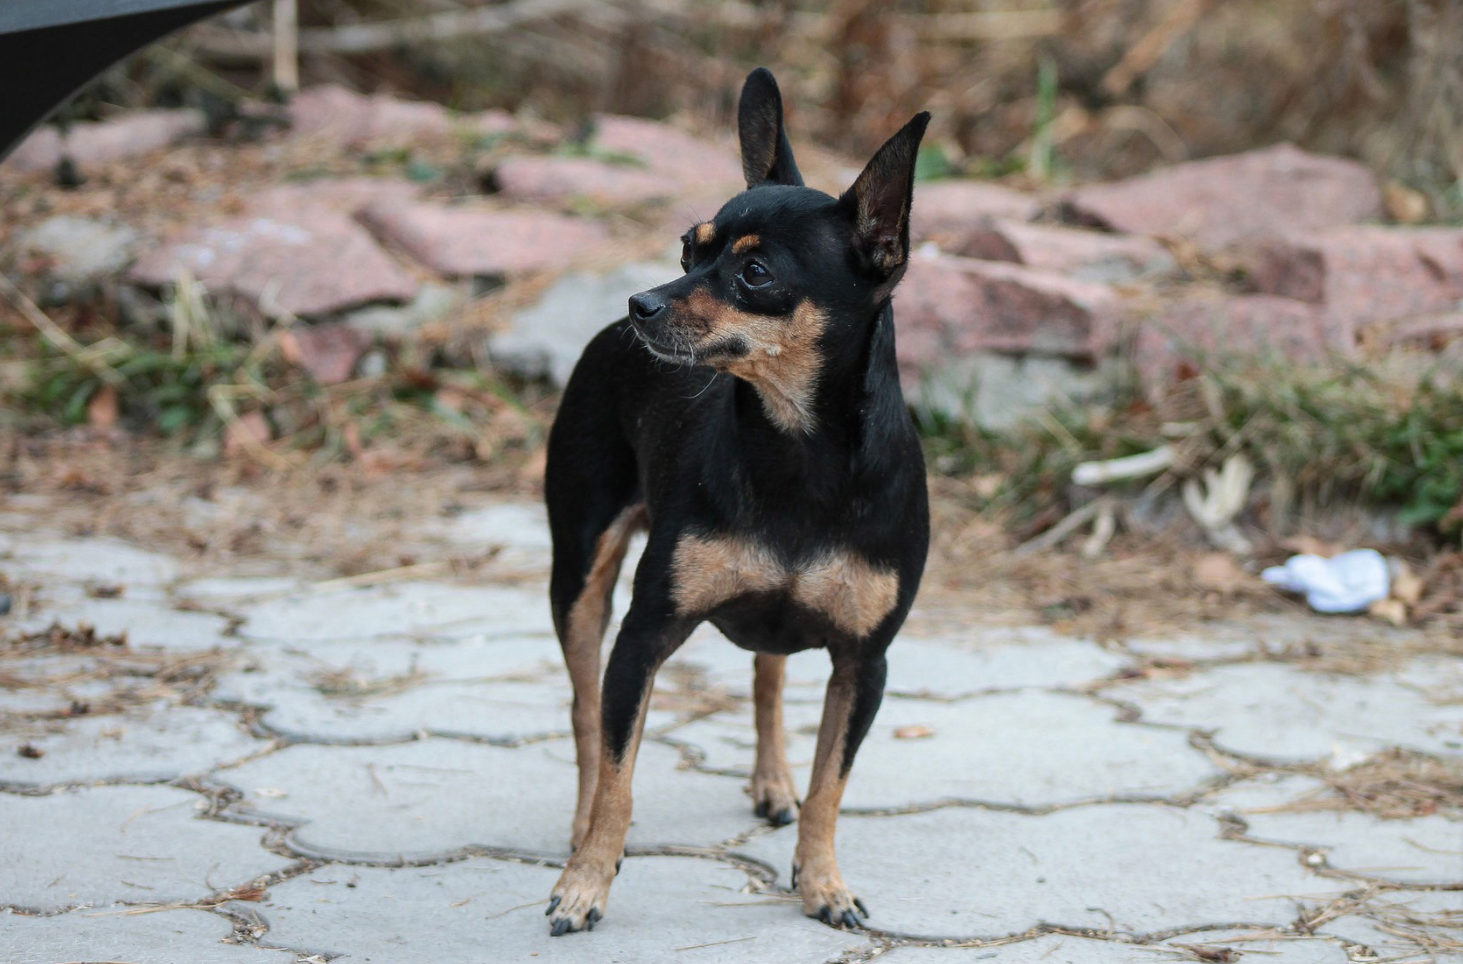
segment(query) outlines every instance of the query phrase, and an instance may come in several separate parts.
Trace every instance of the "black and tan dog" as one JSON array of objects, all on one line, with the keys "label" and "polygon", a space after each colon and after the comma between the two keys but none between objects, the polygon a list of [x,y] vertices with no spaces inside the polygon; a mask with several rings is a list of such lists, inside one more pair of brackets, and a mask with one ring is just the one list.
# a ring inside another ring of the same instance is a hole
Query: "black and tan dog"
[{"label": "black and tan dog", "polygon": [[[756,812],[776,824],[790,823],[800,806],[784,750],[781,701],[786,654],[825,646],[833,662],[792,872],[806,913],[832,924],[859,925],[867,911],[843,882],[834,853],[835,824],[849,769],[881,701],[886,675],[885,652],[911,607],[926,561],[929,528],[924,462],[897,376],[891,295],[906,266],[915,157],[929,114],[919,114],[881,148],[847,192],[838,199],[804,186],[783,128],[781,96],[770,72],[759,68],[746,80],[738,112],[746,190],[684,236],[683,277],[629,299],[630,316],[603,330],[586,349],[567,386],[549,441],[546,495],[553,540],[552,611],[574,690],[573,723],[580,776],[571,857],[554,889],[548,912],[553,935],[593,927],[603,914],[631,819],[631,777],[655,672],[700,622],[708,620],[754,657],[756,760],[751,788]],[[630,606],[600,682],[600,650],[611,594],[630,536],[649,530]]]}]

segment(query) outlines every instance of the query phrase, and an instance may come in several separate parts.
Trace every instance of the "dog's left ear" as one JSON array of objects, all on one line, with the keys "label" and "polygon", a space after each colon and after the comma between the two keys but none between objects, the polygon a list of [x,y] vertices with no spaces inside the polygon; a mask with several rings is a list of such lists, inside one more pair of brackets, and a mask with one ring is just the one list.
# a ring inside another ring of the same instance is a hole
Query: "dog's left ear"
[{"label": "dog's left ear", "polygon": [[804,183],[795,162],[784,126],[782,101],[777,84],[771,72],[766,67],[760,67],[748,74],[739,101],[738,123],[743,169],[749,190],[765,183],[800,186]]},{"label": "dog's left ear", "polygon": [[929,112],[921,112],[885,143],[873,157],[851,187],[840,199],[840,203],[851,210],[854,221],[855,243],[867,264],[886,278],[895,275],[907,261],[909,252],[909,223],[917,152],[930,118]]}]

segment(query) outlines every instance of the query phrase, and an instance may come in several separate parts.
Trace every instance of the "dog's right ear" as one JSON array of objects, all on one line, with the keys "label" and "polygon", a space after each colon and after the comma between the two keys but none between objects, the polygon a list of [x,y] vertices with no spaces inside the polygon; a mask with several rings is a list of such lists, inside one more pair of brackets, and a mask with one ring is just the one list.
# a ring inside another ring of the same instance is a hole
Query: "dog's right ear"
[{"label": "dog's right ear", "polygon": [[758,67],[747,76],[740,98],[738,124],[743,169],[749,190],[765,183],[800,186],[804,183],[795,162],[784,126],[782,101],[779,89],[771,72],[766,67]]}]

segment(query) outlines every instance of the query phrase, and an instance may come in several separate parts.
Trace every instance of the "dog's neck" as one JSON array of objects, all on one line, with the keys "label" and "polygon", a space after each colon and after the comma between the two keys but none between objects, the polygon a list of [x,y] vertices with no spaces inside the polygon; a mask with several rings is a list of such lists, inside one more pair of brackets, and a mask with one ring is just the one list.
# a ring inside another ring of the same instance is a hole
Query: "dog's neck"
[{"label": "dog's neck", "polygon": [[862,326],[859,342],[836,350],[825,348],[811,389],[764,378],[755,383],[738,377],[731,395],[731,413],[745,461],[751,463],[753,477],[767,475],[774,486],[799,478],[815,488],[823,488],[865,465],[869,456],[886,446],[890,435],[902,426],[904,402],[899,383],[891,305],[885,300]]}]

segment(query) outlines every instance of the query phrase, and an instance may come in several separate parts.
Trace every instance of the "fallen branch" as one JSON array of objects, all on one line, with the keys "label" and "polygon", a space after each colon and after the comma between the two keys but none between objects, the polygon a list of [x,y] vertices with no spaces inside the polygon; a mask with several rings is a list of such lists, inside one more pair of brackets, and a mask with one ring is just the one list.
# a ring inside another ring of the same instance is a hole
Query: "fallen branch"
[{"label": "fallen branch", "polygon": [[[457,38],[501,33],[530,22],[578,12],[603,12],[604,4],[591,0],[512,0],[504,4],[468,10],[443,12],[422,17],[322,28],[311,28],[298,31],[298,52],[304,54],[360,54],[386,50],[412,43],[435,43]],[[194,28],[189,36],[199,48],[212,55],[272,60],[275,54],[275,38],[269,34],[239,31],[207,25]]]},{"label": "fallen branch", "polygon": [[1148,452],[1116,459],[1081,463],[1074,468],[1072,480],[1076,485],[1095,486],[1117,481],[1145,477],[1165,470],[1176,462],[1176,452],[1171,446],[1165,445]]}]

